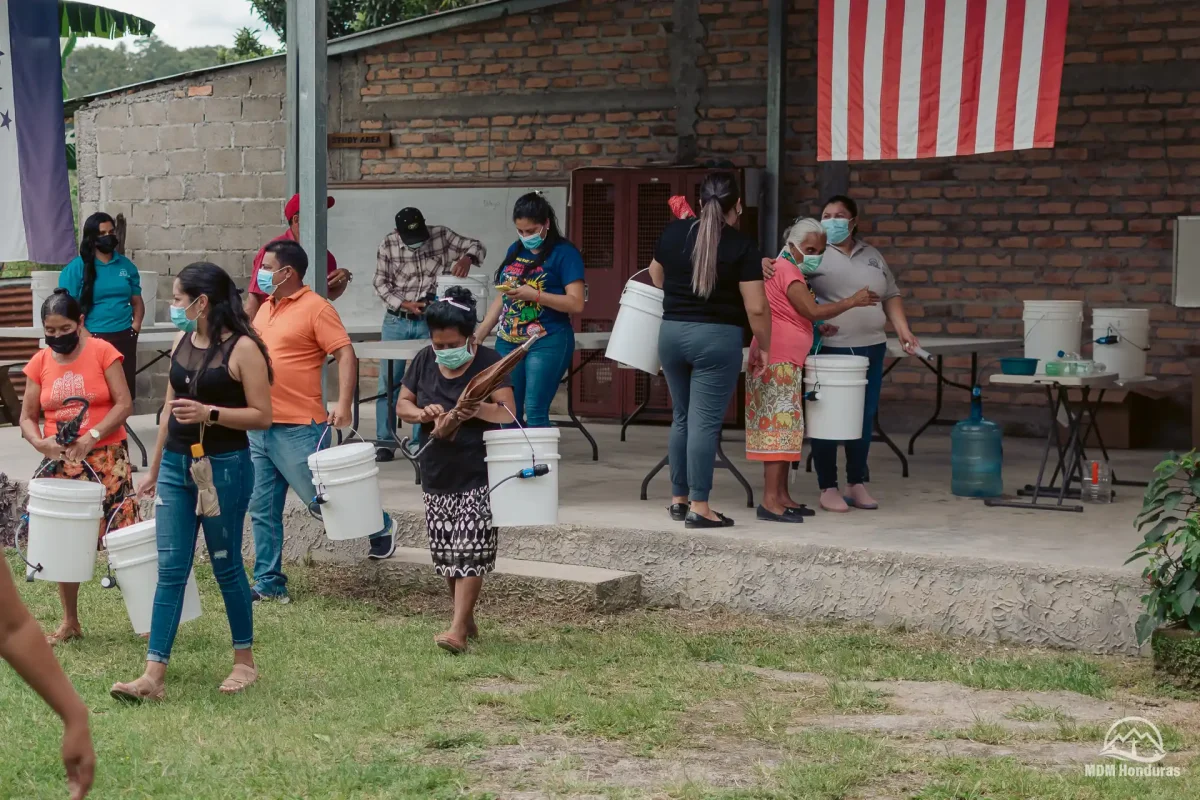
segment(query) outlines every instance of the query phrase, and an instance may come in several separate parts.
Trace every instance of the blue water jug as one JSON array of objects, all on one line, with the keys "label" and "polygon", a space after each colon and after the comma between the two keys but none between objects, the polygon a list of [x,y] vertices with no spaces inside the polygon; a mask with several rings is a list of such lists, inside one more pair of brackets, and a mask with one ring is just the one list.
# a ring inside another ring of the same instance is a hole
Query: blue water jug
[{"label": "blue water jug", "polygon": [[972,391],[970,418],[957,423],[951,433],[952,492],[955,496],[971,497],[996,497],[1003,494],[1002,468],[1002,431],[999,425],[983,419],[981,390],[977,385]]}]

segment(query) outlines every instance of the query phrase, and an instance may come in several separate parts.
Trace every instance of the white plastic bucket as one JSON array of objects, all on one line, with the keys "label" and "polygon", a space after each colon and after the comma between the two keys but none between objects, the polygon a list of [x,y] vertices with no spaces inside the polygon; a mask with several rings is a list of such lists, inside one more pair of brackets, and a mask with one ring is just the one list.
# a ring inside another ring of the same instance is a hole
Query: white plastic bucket
[{"label": "white plastic bucket", "polygon": [[158,273],[139,270],[139,276],[143,302],[145,306],[148,324],[153,324],[158,317],[157,311]]},{"label": "white plastic bucket", "polygon": [[[381,531],[383,527],[383,514],[374,444],[357,442],[323,450],[309,456],[308,461],[317,493],[325,500],[320,506],[322,519],[328,539],[336,541],[364,538]],[[312,499],[301,498],[308,502]]]},{"label": "white plastic bucket", "polygon": [[1150,316],[1148,309],[1093,309],[1093,342],[1114,334],[1119,340],[1113,345],[1095,344],[1093,355],[1095,361],[1105,364],[1108,372],[1117,372],[1121,381],[1142,378],[1146,373],[1146,350],[1149,346]]},{"label": "white plastic bucket", "polygon": [[477,301],[477,320],[482,322],[489,307],[492,291],[492,282],[488,275],[481,272],[473,272],[462,278],[447,274],[438,276],[437,289],[437,294],[439,298],[446,296],[449,289],[454,286],[461,286],[467,288]]},{"label": "white plastic bucket", "polygon": [[[146,634],[150,632],[151,622],[158,577],[158,559],[156,535],[156,523],[153,519],[109,532],[105,537],[109,564],[114,574],[135,634]],[[184,594],[184,601],[180,623],[198,618],[201,614],[200,598],[193,570],[189,575]]]},{"label": "white plastic bucket", "polygon": [[1058,357],[1059,352],[1079,354],[1081,347],[1083,316],[1083,301],[1068,300],[1064,301],[1024,301],[1024,357],[1039,359],[1038,372],[1044,374],[1046,364]]},{"label": "white plastic bucket", "polygon": [[[559,462],[558,445],[561,432],[556,428],[528,428],[524,429],[490,431],[484,434],[489,485],[492,489],[490,499],[494,527],[521,527],[555,525],[558,520]],[[547,475],[524,479],[511,477],[522,469],[531,468],[536,464],[547,464],[550,470]]]},{"label": "white plastic bucket", "polygon": [[30,284],[32,299],[32,317],[31,326],[39,330],[43,328],[41,317],[41,309],[44,302],[54,291],[58,286],[60,275],[59,271],[32,271],[30,275]]},{"label": "white plastic bucket", "polygon": [[27,558],[30,564],[42,567],[34,573],[37,579],[54,582],[81,583],[92,580],[95,566],[105,492],[103,485],[92,481],[51,478],[39,478],[30,481],[28,507],[29,525]]},{"label": "white plastic bucket", "polygon": [[849,441],[862,439],[864,426],[865,396],[869,358],[849,355],[810,355],[806,360],[803,379],[806,397],[815,391],[816,397],[805,400],[805,433],[810,439]]},{"label": "white plastic bucket", "polygon": [[611,360],[656,375],[661,368],[658,349],[659,331],[662,322],[664,291],[654,286],[630,280],[624,287],[620,300],[620,308],[614,323],[605,356]]}]

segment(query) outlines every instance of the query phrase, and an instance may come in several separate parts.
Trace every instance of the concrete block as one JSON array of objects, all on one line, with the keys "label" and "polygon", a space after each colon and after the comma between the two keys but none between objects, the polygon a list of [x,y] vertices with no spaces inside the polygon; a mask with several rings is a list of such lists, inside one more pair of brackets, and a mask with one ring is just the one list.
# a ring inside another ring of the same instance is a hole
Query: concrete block
[{"label": "concrete block", "polygon": [[219,266],[234,278],[238,278],[242,277],[240,273],[243,255],[243,252],[232,250],[222,250],[224,251],[206,252],[203,259]]},{"label": "concrete block", "polygon": [[125,127],[131,125],[130,105],[122,101],[118,101],[97,110],[96,117],[96,124],[101,127]]},{"label": "concrete block", "polygon": [[211,173],[243,173],[243,151],[239,148],[232,149],[220,149],[207,151],[207,171]]},{"label": "concrete block", "polygon": [[144,228],[145,234],[145,247],[155,250],[180,250],[183,243],[183,234],[184,228],[175,226],[152,226]]},{"label": "concrete block", "polygon": [[238,97],[215,97],[204,100],[204,121],[209,122],[236,122],[242,120],[242,99]]},{"label": "concrete block", "polygon": [[128,219],[131,226],[167,225],[169,221],[167,213],[167,207],[161,203],[153,203],[139,202],[132,205]]},{"label": "concrete block", "polygon": [[256,251],[270,238],[263,238],[257,228],[244,226],[219,229],[220,249],[224,251]]},{"label": "concrete block", "polygon": [[[95,144],[96,148],[99,153],[109,153],[122,152],[125,134],[124,129],[116,128],[95,128]],[[77,129],[77,136],[80,132]]]},{"label": "concrete block", "polygon": [[172,175],[186,175],[197,174],[205,172],[205,150],[194,149],[196,150],[179,150],[170,152],[166,155],[167,167],[167,172]]},{"label": "concrete block", "polygon": [[[496,569],[487,579],[487,597],[532,601],[551,606],[564,606],[602,612],[612,612],[630,608],[640,604],[642,580],[638,574],[597,568],[503,558],[497,558]],[[392,558],[382,561],[364,561],[357,568],[364,577],[406,589],[439,594],[445,593],[445,580],[433,572],[429,550],[421,548],[398,548]]]},{"label": "concrete block", "polygon": [[165,203],[171,226],[180,225],[200,225],[206,222],[206,214],[203,202],[185,200]]},{"label": "concrete block", "polygon": [[132,170],[147,177],[163,176],[168,173],[167,153],[159,151],[131,154]]},{"label": "concrete block", "polygon": [[244,223],[248,226],[254,226],[271,225],[278,226],[283,224],[281,204],[274,200],[258,200],[246,202],[244,208]]},{"label": "concrete block", "polygon": [[116,176],[129,175],[131,171],[131,162],[129,153],[110,152],[97,154],[97,172],[99,176]]},{"label": "concrete block", "polygon": [[167,272],[168,266],[168,259],[167,255],[158,251],[146,250],[141,250],[136,253],[136,263],[141,270],[156,272],[160,275],[158,282],[159,286],[157,295],[160,299],[164,296],[162,288],[163,275]]},{"label": "concrete block", "polygon": [[185,197],[183,180],[177,176],[148,178],[147,183],[147,197],[152,200],[181,200]]},{"label": "concrete block", "polygon": [[284,69],[274,68],[260,68],[257,72],[250,75],[250,94],[257,95],[280,96],[284,95],[286,87],[286,78]]},{"label": "concrete block", "polygon": [[147,231],[151,229],[141,225],[130,225],[127,230],[125,244],[127,251],[138,250],[147,247]]},{"label": "concrete block", "polygon": [[210,225],[242,225],[244,216],[244,202],[233,200],[227,201],[221,200],[204,202],[205,214],[205,222]]},{"label": "concrete block", "polygon": [[[168,254],[168,271],[171,276],[178,275],[179,271],[190,264],[198,262],[209,261],[208,253],[204,251],[177,251]],[[165,295],[160,291],[160,296],[169,297],[172,290],[169,286]]]},{"label": "concrete block", "polygon": [[282,216],[282,204],[286,191],[286,175],[281,172],[261,175],[261,196],[265,198],[275,198],[279,200],[280,204],[280,216]]},{"label": "concrete block", "polygon": [[208,252],[225,249],[229,234],[237,230],[236,228],[222,228],[214,226],[189,226],[183,229],[182,245],[185,250],[200,250]]},{"label": "concrete block", "polygon": [[275,122],[283,119],[283,106],[281,97],[247,97],[242,102],[241,119],[245,122]]},{"label": "concrete block", "polygon": [[222,197],[221,176],[206,174],[188,176],[185,178],[187,190],[186,194],[188,198],[193,200],[218,199]]},{"label": "concrete block", "polygon": [[167,150],[189,149],[196,146],[196,126],[190,125],[164,125],[158,129],[159,133],[158,141],[160,149]]},{"label": "concrete block", "polygon": [[124,130],[121,140],[121,149],[126,152],[151,152],[157,150],[159,146],[158,136],[159,132],[159,127],[131,127]]},{"label": "concrete block", "polygon": [[148,100],[130,104],[131,117],[133,125],[162,125],[168,123],[166,103],[160,100]]},{"label": "concrete block", "polygon": [[248,172],[260,173],[265,172],[281,172],[283,168],[283,152],[276,148],[258,148],[256,149],[246,149],[244,157],[244,169]]},{"label": "concrete block", "polygon": [[286,133],[284,137],[284,141],[278,142],[273,141],[274,131],[274,123],[266,122],[242,122],[233,124],[233,146],[255,148],[272,146],[273,144],[281,147],[286,145]]},{"label": "concrete block", "polygon": [[233,198],[257,198],[259,194],[259,177],[252,175],[228,174],[220,176],[221,186],[221,197],[226,199]]},{"label": "concrete block", "polygon": [[227,72],[214,77],[212,82],[213,88],[213,96],[218,97],[224,97],[233,96],[240,97],[249,93],[251,84],[251,72],[247,70],[240,70],[233,73]]},{"label": "concrete block", "polygon": [[204,149],[226,148],[231,146],[233,138],[233,123],[206,123],[195,128],[195,146]]},{"label": "concrete block", "polygon": [[172,124],[197,124],[203,122],[205,118],[205,101],[198,99],[174,99],[167,104],[167,121]]},{"label": "concrete block", "polygon": [[117,177],[101,179],[101,188],[102,200],[115,200],[138,201],[146,199],[147,195],[146,178],[136,177]]}]

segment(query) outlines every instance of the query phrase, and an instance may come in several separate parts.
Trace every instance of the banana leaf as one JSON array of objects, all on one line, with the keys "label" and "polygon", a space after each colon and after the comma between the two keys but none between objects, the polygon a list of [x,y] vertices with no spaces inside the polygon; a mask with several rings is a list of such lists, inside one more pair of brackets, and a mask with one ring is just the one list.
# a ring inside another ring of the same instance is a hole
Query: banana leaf
[{"label": "banana leaf", "polygon": [[72,36],[114,39],[127,35],[148,36],[154,31],[155,23],[128,13],[91,4],[69,0],[61,0],[59,4],[61,23],[60,37],[68,38]]}]

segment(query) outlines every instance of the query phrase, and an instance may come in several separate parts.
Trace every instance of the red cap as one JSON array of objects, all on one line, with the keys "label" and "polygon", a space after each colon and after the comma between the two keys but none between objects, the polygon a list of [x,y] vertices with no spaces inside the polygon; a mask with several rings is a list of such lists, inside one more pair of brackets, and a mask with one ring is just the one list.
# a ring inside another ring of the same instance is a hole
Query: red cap
[{"label": "red cap", "polygon": [[[299,194],[295,194],[285,205],[284,213],[285,221],[290,222],[300,211],[300,198]],[[327,207],[333,207],[335,204],[335,200],[332,196],[327,198],[328,203]]]}]

